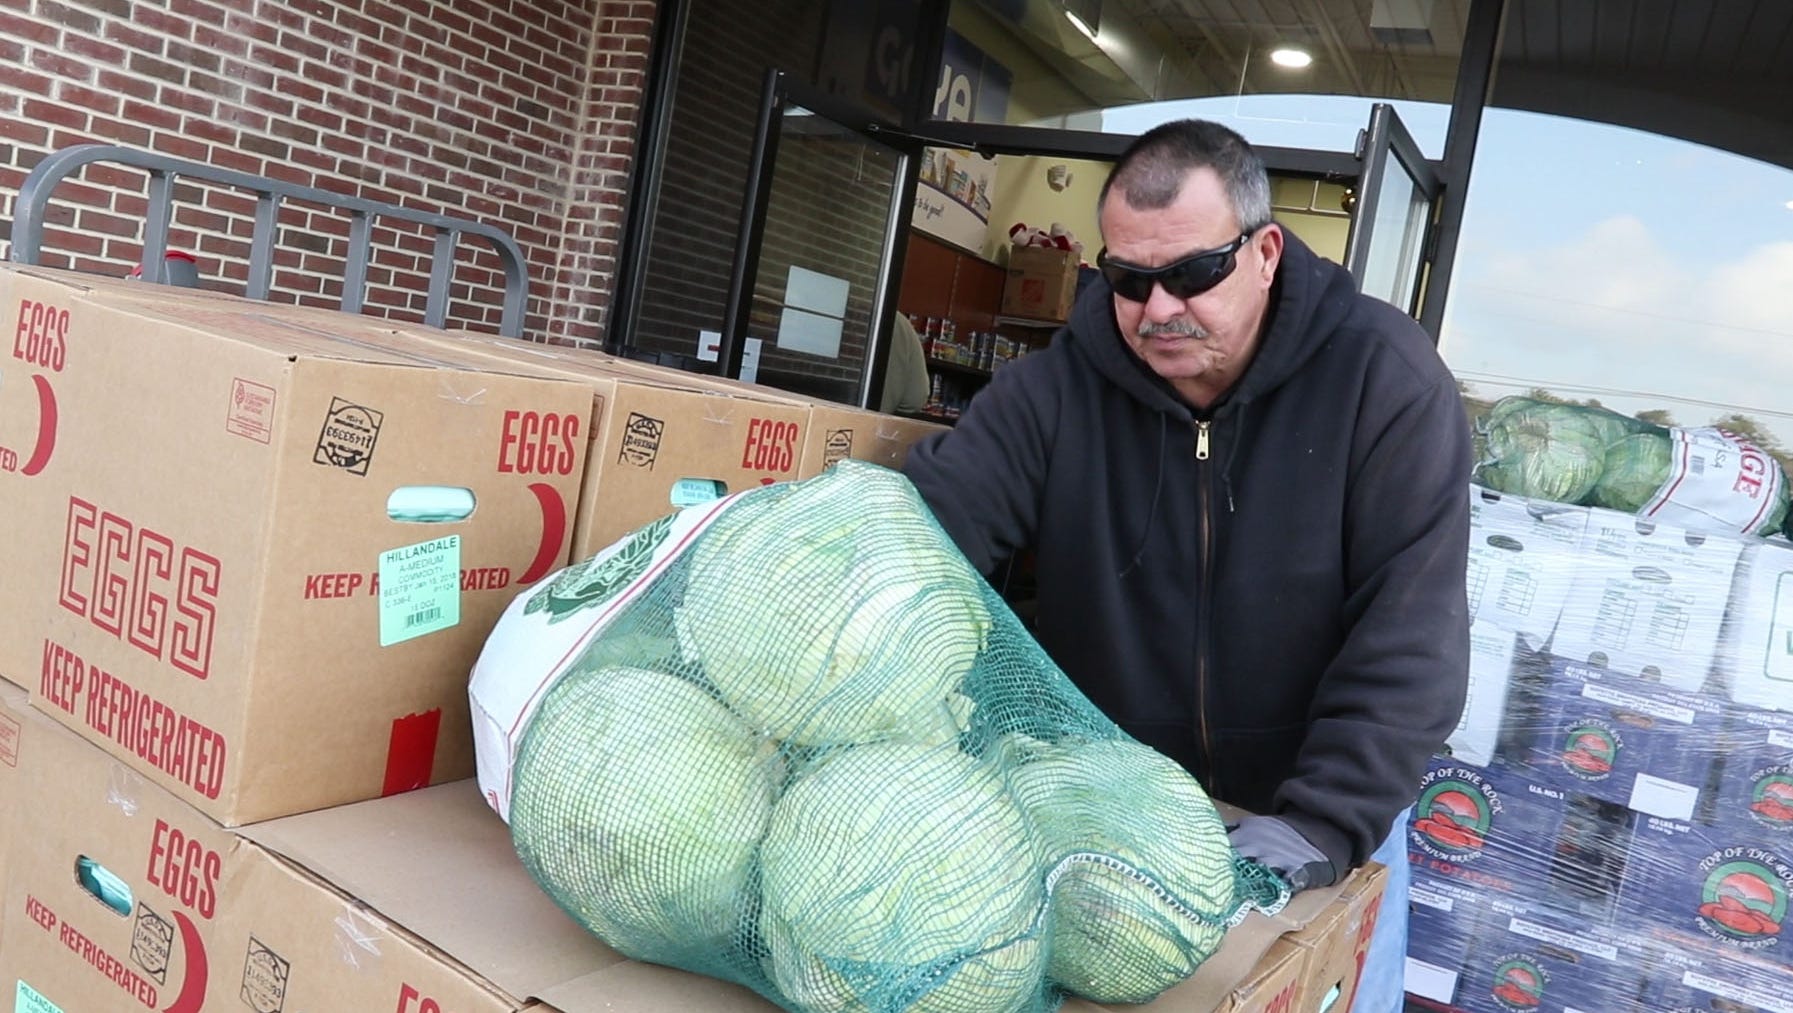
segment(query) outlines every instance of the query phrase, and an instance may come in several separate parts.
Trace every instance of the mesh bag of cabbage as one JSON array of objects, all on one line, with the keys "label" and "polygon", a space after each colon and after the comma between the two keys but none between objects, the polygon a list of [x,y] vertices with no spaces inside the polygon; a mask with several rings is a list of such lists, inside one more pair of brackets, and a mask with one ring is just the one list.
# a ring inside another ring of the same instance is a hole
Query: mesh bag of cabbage
[{"label": "mesh bag of cabbage", "polygon": [[1615,510],[1681,526],[1691,531],[1769,536],[1784,531],[1793,538],[1793,487],[1778,460],[1744,436],[1718,427],[1664,427],[1595,405],[1570,404],[1513,395],[1495,402],[1474,421],[1478,459],[1473,481],[1501,493]]},{"label": "mesh bag of cabbage", "polygon": [[743,983],[790,1010],[991,1013],[1052,1010],[1067,992],[1106,1002],[1143,1002],[1188,976],[1250,908],[1273,910],[1287,897],[1277,877],[1233,852],[1213,804],[1182,768],[1126,736],[1075,689],[947,538],[901,474],[848,460],[813,479],[756,489],[663,518],[520,596],[498,625],[475,669],[472,690],[482,789],[510,824],[515,847],[532,876],[575,918],[622,954]]}]

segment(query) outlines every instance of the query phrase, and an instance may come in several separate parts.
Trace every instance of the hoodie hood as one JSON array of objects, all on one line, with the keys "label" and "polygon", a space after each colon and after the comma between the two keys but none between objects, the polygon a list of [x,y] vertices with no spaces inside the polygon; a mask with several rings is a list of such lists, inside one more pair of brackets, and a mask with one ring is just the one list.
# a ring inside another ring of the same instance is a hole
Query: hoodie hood
[{"label": "hoodie hood", "polygon": [[[1285,228],[1284,249],[1270,292],[1262,339],[1242,378],[1214,407],[1217,414],[1276,389],[1297,372],[1308,359],[1329,342],[1350,311],[1357,293],[1354,281],[1342,267],[1321,258]],[[1108,379],[1146,406],[1184,420],[1195,416],[1191,407],[1131,349],[1119,332],[1114,315],[1112,289],[1099,273],[1075,302],[1069,326],[1059,336]]]}]

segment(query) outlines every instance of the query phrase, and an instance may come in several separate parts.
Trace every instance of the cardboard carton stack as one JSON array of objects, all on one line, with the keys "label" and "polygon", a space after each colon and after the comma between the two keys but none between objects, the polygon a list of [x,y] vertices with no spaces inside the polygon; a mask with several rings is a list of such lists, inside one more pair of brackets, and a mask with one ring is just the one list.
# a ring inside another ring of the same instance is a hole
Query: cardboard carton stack
[{"label": "cardboard carton stack", "polygon": [[[846,455],[895,466],[912,443],[938,427],[584,352],[388,324],[351,316],[9,265],[0,269],[0,310],[14,339],[0,371],[0,508],[12,535],[0,542],[1,675],[0,743],[0,987],[21,1011],[390,1009],[400,1012],[771,1009],[761,998],[730,984],[627,960],[576,926],[529,879],[474,782],[466,678],[492,624],[519,590],[659,515],[748,486],[814,475]],[[1348,994],[1382,894],[1379,868],[1236,929],[1221,954],[1157,1009],[1261,1011],[1310,1008],[1298,995]]]},{"label": "cardboard carton stack", "polygon": [[1471,697],[1461,725],[1425,779],[1408,836],[1414,882],[1407,988],[1417,1005],[1445,1010],[1654,1010],[1694,1007],[1793,1009],[1793,954],[1779,932],[1793,887],[1793,602],[1793,548],[1781,541],[1698,533],[1605,510],[1526,501],[1473,489],[1469,603],[1473,619]]},{"label": "cardboard carton stack", "polygon": [[1037,320],[1061,322],[1066,319],[1075,300],[1079,263],[1078,254],[1053,247],[1015,246],[1009,249],[1001,309],[1003,315]]}]

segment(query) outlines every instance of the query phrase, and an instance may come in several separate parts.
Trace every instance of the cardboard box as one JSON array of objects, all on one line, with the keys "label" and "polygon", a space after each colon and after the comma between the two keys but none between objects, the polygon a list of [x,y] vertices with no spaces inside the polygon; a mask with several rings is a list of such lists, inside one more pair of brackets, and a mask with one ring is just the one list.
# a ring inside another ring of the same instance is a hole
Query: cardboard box
[{"label": "cardboard box", "polygon": [[1737,1011],[1741,1013],[1793,1013],[1793,973],[1784,968],[1712,952],[1700,941],[1685,937],[1667,936],[1657,939],[1642,995],[1642,1008],[1654,1011]]},{"label": "cardboard box", "polygon": [[1405,964],[1405,991],[1448,1008],[1459,1000],[1459,984],[1482,925],[1491,909],[1483,892],[1467,885],[1427,874],[1424,870],[1415,868],[1409,892],[1408,948]]},{"label": "cardboard box", "polygon": [[[85,1011],[132,1009],[203,1010],[452,1010],[470,1013],[509,1013],[517,1003],[398,925],[307,872],[217,824],[99,750],[43,718],[33,717],[20,759],[30,773],[19,807],[31,817],[16,843],[0,941],[0,977],[18,997],[19,1009]],[[464,899],[471,884],[437,884],[438,890]]]},{"label": "cardboard box", "polygon": [[[9,853],[12,840],[23,821],[18,800],[22,779],[19,769],[20,754],[25,725],[36,717],[29,712],[27,695],[24,690],[0,679],[0,898],[4,897],[9,877]],[[4,923],[0,919],[0,940],[4,939]]]},{"label": "cardboard box", "polygon": [[463,332],[409,330],[405,337],[428,345],[453,348],[515,367],[523,366],[584,384],[590,393],[586,477],[573,522],[573,560],[584,560],[645,524],[682,508],[758,485],[798,478],[809,427],[809,408],[804,402],[750,385],[629,362],[588,350],[535,344]]},{"label": "cardboard box", "polygon": [[1075,252],[1043,247],[1010,247],[1001,307],[1002,315],[1057,322],[1066,320],[1075,297],[1079,266]]},{"label": "cardboard box", "polygon": [[1720,627],[1744,541],[1740,537],[1692,532],[1609,510],[1590,509],[1580,549],[1578,573],[1549,649],[1554,654],[1595,667],[1645,677],[1686,693],[1703,691],[1715,665]]},{"label": "cardboard box", "polygon": [[841,460],[850,458],[900,470],[910,448],[922,439],[950,428],[936,423],[898,417],[846,406],[817,402],[812,407],[808,434],[799,469],[799,477],[812,477]]},{"label": "cardboard box", "polygon": [[1793,711],[1793,548],[1771,542],[1752,541],[1744,550],[1730,598],[1720,643],[1720,672],[1729,695],[1736,702],[1760,708]]},{"label": "cardboard box", "polygon": [[[740,396],[802,404],[811,410],[797,473],[798,478],[813,477],[840,460],[850,458],[899,470],[909,448],[922,438],[951,428],[937,423],[889,415],[758,384],[676,370],[634,360],[620,359],[581,349],[548,348],[545,356],[563,360],[582,361],[606,370],[672,386],[687,386]],[[461,334],[454,335],[474,341],[481,347],[509,355],[543,355],[538,346],[518,348],[519,342],[493,337]]]},{"label": "cardboard box", "polygon": [[1641,938],[1592,929],[1570,920],[1529,911],[1509,914],[1496,911],[1483,928],[1462,980],[1460,1005],[1473,1013],[1514,1013],[1533,1010],[1542,1013],[1574,1013],[1634,1009],[1647,949]]},{"label": "cardboard box", "polygon": [[399,333],[431,342],[445,342],[458,349],[486,355],[514,364],[534,364],[571,371],[583,377],[594,372],[635,378],[661,386],[708,391],[738,397],[807,406],[810,415],[796,473],[797,478],[812,477],[843,458],[851,458],[899,469],[910,446],[927,436],[950,428],[936,423],[885,414],[759,384],[674,369],[632,359],[618,358],[596,350],[543,344],[464,330],[423,330],[410,326]]},{"label": "cardboard box", "polygon": [[[899,470],[911,446],[923,438],[951,427],[927,421],[897,417],[762,385],[680,371],[632,360],[610,359],[606,368],[666,384],[694,386],[749,397],[772,399],[806,405],[811,412],[797,474],[798,479],[812,477],[841,460],[851,458]],[[504,340],[485,338],[486,343]],[[590,354],[576,351],[572,355]]]},{"label": "cardboard box", "polygon": [[[1232,990],[1218,997],[1218,1005],[1200,1006],[1189,1004],[1164,1008],[1217,1013],[1288,1013],[1305,1008],[1297,1004],[1303,985],[1302,975],[1308,954],[1284,938],[1276,941],[1265,955]],[[1104,1006],[1076,997],[1067,998],[1059,1009],[1065,1013],[1089,1013],[1093,1011],[1134,1009],[1155,1010],[1168,995],[1153,1002],[1137,1006]]]},{"label": "cardboard box", "polygon": [[1447,757],[1436,757],[1423,777],[1408,829],[1408,853],[1411,864],[1431,877],[1514,898],[1537,897],[1548,888],[1548,876],[1557,830],[1562,818],[1563,796],[1537,785],[1525,771],[1500,762],[1481,769]]},{"label": "cardboard box", "polygon": [[1278,940],[1278,947],[1290,947],[1304,953],[1301,985],[1291,1010],[1351,1009],[1371,940],[1381,912],[1387,880],[1386,869],[1373,865],[1365,874],[1347,878],[1334,901],[1309,925]]},{"label": "cardboard box", "polygon": [[1720,741],[1711,746],[1721,768],[1709,820],[1717,825],[1727,825],[1737,832],[1754,833],[1771,840],[1793,841],[1793,713],[1737,705],[1727,709],[1726,729]]},{"label": "cardboard box", "polygon": [[1724,701],[1714,697],[1684,692],[1557,658],[1552,662],[1543,693],[1545,703],[1528,762],[1546,784],[1564,791],[1581,793],[1645,813],[1677,820],[1693,819],[1717,757],[1725,725]]},{"label": "cardboard box", "polygon": [[[521,1009],[680,1011],[696,1009],[775,1013],[777,1008],[742,987],[677,971],[628,961],[578,927],[529,879],[511,848],[507,831],[466,781],[228,830],[47,719],[32,713],[27,744],[32,782],[25,810],[35,814],[6,897],[0,942],[0,977],[30,1010],[94,1011],[120,1009],[300,1011],[375,1010],[399,1013],[509,1013]],[[70,873],[83,858],[86,883]]]},{"label": "cardboard box", "polygon": [[1532,501],[1472,486],[1470,544],[1466,579],[1471,619],[1484,626],[1507,630],[1522,636],[1533,651],[1547,643],[1567,602],[1580,565],[1579,550],[1588,519],[1587,509],[1540,501]]},{"label": "cardboard box", "polygon": [[1611,925],[1617,916],[1617,900],[1632,817],[1623,807],[1549,786],[1528,770],[1503,760],[1483,769],[1439,760],[1427,776],[1409,831],[1409,855],[1415,874],[1440,887],[1452,883],[1459,891],[1473,892],[1485,903],[1548,912],[1589,924]]},{"label": "cardboard box", "polygon": [[[251,997],[254,1009],[445,1011],[721,1010],[774,1013],[775,1007],[745,987],[624,959],[574,924],[531,880],[516,857],[507,832],[468,780],[227,831],[44,718],[33,715],[51,741],[34,750],[31,811],[48,814],[32,834],[26,861],[5,906],[7,935],[0,937],[0,975],[28,986],[66,1011],[130,1008],[153,987],[155,1008],[165,1008],[197,969],[189,954],[205,954],[203,997],[223,1011]],[[1196,975],[1145,1009],[1253,1013],[1291,1010],[1292,987],[1314,988],[1350,965],[1368,930],[1365,913],[1380,901],[1385,869],[1359,870],[1341,886],[1301,894],[1276,916],[1251,915]],[[130,918],[110,912],[67,873],[80,854],[112,871],[134,900]]]},{"label": "cardboard box", "polygon": [[512,1009],[583,1011],[622,1010],[650,1013],[705,1009],[751,1013],[776,1013],[775,1006],[739,985],[658,966],[628,961],[573,922],[532,880],[517,858],[506,826],[486,806],[472,780],[350,806],[301,815],[245,828],[242,833],[262,848],[353,895],[383,919],[426,941],[445,963],[461,968],[513,1002]]},{"label": "cardboard box", "polygon": [[1713,949],[1793,968],[1793,953],[1783,931],[1793,890],[1793,853],[1786,838],[1765,837],[1730,826],[1712,826],[1647,817],[1636,818],[1621,891],[1620,908],[1629,923],[1700,939]]},{"label": "cardboard box", "polygon": [[[55,432],[41,469],[0,470],[0,512],[22,533],[0,548],[0,608],[10,619],[0,638],[0,669],[32,687],[32,702],[229,826],[465,777],[473,770],[464,680],[493,624],[516,590],[567,562],[567,517],[583,480],[584,450],[566,430],[551,440],[547,420],[582,420],[590,410],[590,389],[562,380],[445,368],[439,357],[392,349],[220,300],[160,299],[150,289],[86,289],[81,275],[11,266],[0,268],[0,314],[54,337],[52,359],[0,390],[0,435],[21,400]],[[439,495],[462,511],[431,515]]]}]

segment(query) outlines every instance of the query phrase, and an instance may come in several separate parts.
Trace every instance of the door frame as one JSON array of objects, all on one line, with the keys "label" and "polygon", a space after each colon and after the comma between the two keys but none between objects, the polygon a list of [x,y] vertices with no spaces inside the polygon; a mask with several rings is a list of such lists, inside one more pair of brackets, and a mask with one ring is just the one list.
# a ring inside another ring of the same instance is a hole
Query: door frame
[{"label": "door frame", "polygon": [[1405,306],[1397,307],[1417,319],[1424,294],[1430,251],[1434,248],[1437,213],[1443,186],[1437,164],[1425,158],[1393,106],[1386,102],[1372,105],[1369,124],[1359,135],[1357,157],[1362,167],[1357,181],[1358,197],[1347,239],[1344,265],[1362,289],[1379,208],[1382,182],[1389,170],[1400,170],[1424,198],[1426,207],[1412,291]]},{"label": "door frame", "polygon": [[865,359],[856,402],[861,408],[875,405],[882,394],[888,356],[881,353],[889,341],[917,183],[916,169],[922,145],[918,139],[860,106],[827,94],[780,69],[771,67],[765,75],[754,145],[751,156],[718,353],[720,374],[737,379],[740,375],[776,161],[783,114],[788,107],[798,106],[876,145],[895,151],[900,161],[887,219],[866,341]]},{"label": "door frame", "polygon": [[[740,377],[783,113],[794,104],[897,154],[902,162],[887,221],[857,403],[862,408],[876,404],[882,393],[888,356],[882,354],[889,341],[907,246],[917,183],[916,167],[924,145],[960,147],[981,153],[1038,155],[1113,162],[1136,137],[1103,132],[937,121],[927,124],[926,137],[906,130],[853,103],[828,95],[779,68],[770,68],[765,74],[718,354],[720,374],[734,379]],[[1432,283],[1443,280],[1432,259],[1443,224],[1437,216],[1444,191],[1442,162],[1426,158],[1389,103],[1374,103],[1355,152],[1253,145],[1269,173],[1350,180],[1360,191],[1347,242],[1346,266],[1359,276],[1372,232],[1380,182],[1392,155],[1426,199],[1430,209],[1413,298],[1403,311],[1417,317],[1423,304],[1431,305]]]}]

